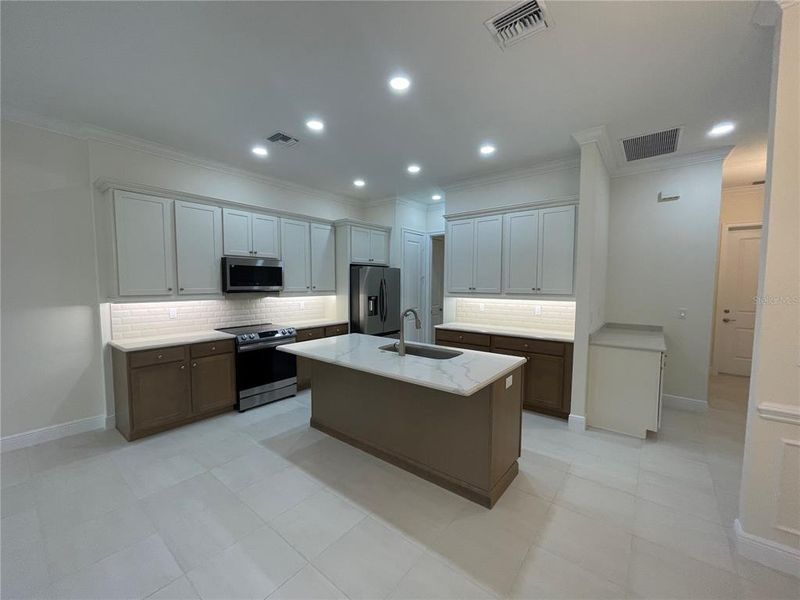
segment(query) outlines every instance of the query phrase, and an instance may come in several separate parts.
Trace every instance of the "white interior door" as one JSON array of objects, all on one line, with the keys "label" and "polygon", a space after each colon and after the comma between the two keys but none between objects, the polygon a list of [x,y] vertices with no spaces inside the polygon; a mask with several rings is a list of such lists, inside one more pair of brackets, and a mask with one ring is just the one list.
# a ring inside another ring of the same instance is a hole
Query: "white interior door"
[{"label": "white interior door", "polygon": [[441,235],[431,239],[430,299],[430,341],[435,339],[435,333],[434,329],[436,325],[442,324],[443,320],[444,278],[444,239]]},{"label": "white interior door", "polygon": [[725,228],[721,248],[716,331],[716,364],[719,372],[737,375],[749,376],[751,367],[755,316],[755,297],[757,293],[761,232],[761,225],[732,226]]},{"label": "white interior door", "polygon": [[281,244],[283,255],[283,275],[284,279],[283,292],[305,292],[311,290],[310,277],[310,258],[309,223],[290,219],[281,219],[281,230],[282,234]]},{"label": "white interior door", "polygon": [[[401,286],[402,300],[402,311],[411,308],[416,310],[421,320],[425,321],[425,316],[422,311],[424,283],[424,235],[410,231],[404,230],[402,241],[402,282]],[[404,320],[405,336],[407,340],[420,341],[423,329],[416,329],[413,315]]]},{"label": "white interior door", "polygon": [[176,201],[175,208],[176,252],[177,258],[178,294],[213,294],[221,292],[220,260],[222,255],[222,212],[219,207],[180,201]]}]

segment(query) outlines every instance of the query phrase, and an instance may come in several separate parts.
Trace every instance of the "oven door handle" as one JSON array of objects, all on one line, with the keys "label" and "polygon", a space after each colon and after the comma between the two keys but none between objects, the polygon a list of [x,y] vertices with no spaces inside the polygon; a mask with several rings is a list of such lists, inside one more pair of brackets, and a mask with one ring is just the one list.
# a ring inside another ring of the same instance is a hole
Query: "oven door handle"
[{"label": "oven door handle", "polygon": [[272,342],[264,342],[242,346],[239,346],[236,351],[240,353],[253,351],[267,348],[271,348],[286,344],[290,344],[295,342],[297,340],[294,338],[287,339],[285,338],[280,341]]}]

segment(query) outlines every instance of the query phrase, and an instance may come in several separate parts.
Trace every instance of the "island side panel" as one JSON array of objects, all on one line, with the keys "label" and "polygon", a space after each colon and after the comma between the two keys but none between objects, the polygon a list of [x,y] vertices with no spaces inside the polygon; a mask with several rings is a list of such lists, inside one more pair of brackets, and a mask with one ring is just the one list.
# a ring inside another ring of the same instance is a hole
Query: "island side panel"
[{"label": "island side panel", "polygon": [[[509,473],[509,468],[517,465],[516,461],[521,454],[522,406],[522,379],[523,375],[522,368],[518,368],[508,375],[493,383],[491,387],[493,416],[491,441],[492,447],[491,481],[493,487],[501,487],[499,494],[503,491],[513,478],[513,474]],[[509,377],[511,385],[506,387]]]},{"label": "island side panel", "polygon": [[[492,384],[470,396],[462,396],[317,361],[312,361],[312,426],[317,428],[486,506],[491,506],[516,473],[516,461],[520,445],[521,387],[504,388]],[[496,471],[507,479],[498,487]],[[500,441],[498,436],[510,434],[511,439]],[[516,411],[516,415],[499,415],[505,411]],[[494,426],[497,418],[502,423]],[[495,457],[496,449],[502,455]]]}]

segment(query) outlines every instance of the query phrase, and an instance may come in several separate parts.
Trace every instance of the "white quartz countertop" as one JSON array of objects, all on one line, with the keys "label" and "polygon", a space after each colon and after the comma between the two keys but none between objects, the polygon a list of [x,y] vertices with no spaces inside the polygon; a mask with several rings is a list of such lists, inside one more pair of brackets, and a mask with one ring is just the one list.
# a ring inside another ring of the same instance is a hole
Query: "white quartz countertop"
[{"label": "white quartz countertop", "polygon": [[435,325],[436,329],[440,329],[480,333],[492,335],[504,335],[532,339],[538,339],[554,341],[570,342],[574,342],[574,333],[567,331],[557,331],[542,329],[521,328],[457,322],[450,322],[439,325]]},{"label": "white quartz countertop", "polygon": [[112,347],[126,352],[137,351],[172,346],[206,342],[229,339],[235,339],[234,335],[214,330],[200,331],[176,334],[148,337],[134,338],[122,340],[113,340],[108,343]]},{"label": "white quartz countertop", "polygon": [[380,346],[394,343],[394,339],[360,334],[350,334],[295,343],[280,346],[279,350],[307,358],[447,392],[465,396],[471,395],[524,364],[526,358],[459,349],[463,354],[451,359],[439,360],[409,355],[401,357],[395,352],[378,350]]},{"label": "white quartz countertop", "polygon": [[590,335],[590,344],[597,345],[641,350],[661,352],[666,352],[666,346],[663,328],[659,326],[608,323]]}]

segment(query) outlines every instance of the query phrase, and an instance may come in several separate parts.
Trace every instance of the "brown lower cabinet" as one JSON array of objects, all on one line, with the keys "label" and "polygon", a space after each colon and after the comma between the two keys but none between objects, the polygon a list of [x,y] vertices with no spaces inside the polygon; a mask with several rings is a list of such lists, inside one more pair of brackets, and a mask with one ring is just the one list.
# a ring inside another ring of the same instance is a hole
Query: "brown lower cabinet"
[{"label": "brown lower cabinet", "polygon": [[235,383],[235,358],[233,340],[222,341],[130,352],[113,349],[112,356],[114,374],[116,426],[126,439],[132,440],[233,409],[236,400]]},{"label": "brown lower cabinet", "polygon": [[[345,323],[322,327],[317,327],[301,329],[297,329],[296,334],[297,342],[305,341],[327,337],[331,337],[348,334],[349,326]],[[298,356],[297,361],[297,387],[298,391],[308,389],[311,384],[311,375],[309,361]]]},{"label": "brown lower cabinet", "polygon": [[451,330],[436,329],[436,343],[440,345],[520,356],[528,359],[523,369],[523,407],[530,410],[564,418],[568,417],[570,412],[573,344],[569,342],[562,342],[503,336]]}]

